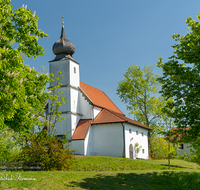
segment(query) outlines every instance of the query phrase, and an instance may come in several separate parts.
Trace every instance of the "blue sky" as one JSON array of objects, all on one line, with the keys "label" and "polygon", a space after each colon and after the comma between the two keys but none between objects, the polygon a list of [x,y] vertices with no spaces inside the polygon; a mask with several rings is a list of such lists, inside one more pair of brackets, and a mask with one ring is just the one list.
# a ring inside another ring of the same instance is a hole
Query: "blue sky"
[{"label": "blue sky", "polygon": [[136,64],[142,67],[146,65],[154,68],[153,72],[162,76],[162,70],[156,67],[157,57],[162,56],[166,62],[167,58],[173,54],[173,48],[171,47],[175,42],[171,39],[171,35],[175,33],[179,33],[183,36],[189,30],[185,22],[186,18],[191,17],[196,20],[196,14],[200,13],[200,0],[169,0],[165,1],[161,0],[141,0],[139,1],[133,0],[58,0],[12,0],[11,4],[13,5],[15,9],[21,7],[24,3],[32,12],[36,11],[36,15],[39,16],[38,27],[50,36],[39,40],[39,44],[43,46],[45,50],[45,55],[37,60],[27,59],[25,63],[33,67],[38,68],[41,64],[48,69],[49,65],[48,61],[52,60],[55,56],[52,51],[53,44],[59,39],[61,30],[62,22],[61,17],[64,16],[66,37],[75,44],[76,51],[73,57],[76,61],[80,63],[80,75],[81,81],[104,91],[119,108],[122,112],[128,116],[128,112],[125,105],[116,94],[116,89],[119,81],[123,79],[123,75],[131,64]]}]

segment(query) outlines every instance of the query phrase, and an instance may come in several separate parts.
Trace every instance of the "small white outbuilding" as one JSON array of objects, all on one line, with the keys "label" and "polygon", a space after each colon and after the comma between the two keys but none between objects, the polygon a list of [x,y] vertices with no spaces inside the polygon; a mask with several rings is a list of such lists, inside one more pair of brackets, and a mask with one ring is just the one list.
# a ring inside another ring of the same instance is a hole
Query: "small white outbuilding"
[{"label": "small white outbuilding", "polygon": [[[147,159],[149,158],[148,149],[148,133],[151,128],[131,119],[127,118],[109,98],[104,92],[87,84],[80,82],[79,63],[75,61],[72,56],[75,51],[75,47],[73,43],[68,40],[65,34],[64,23],[63,24],[60,38],[53,46],[53,51],[56,56],[55,59],[49,62],[49,67],[50,73],[53,73],[55,78],[58,77],[58,71],[61,71],[64,76],[62,80],[62,85],[60,89],[63,93],[63,97],[66,98],[65,103],[60,109],[62,115],[65,119],[56,124],[57,134],[59,136],[69,133],[68,137],[71,141],[71,148],[76,150],[75,154],[86,155],[111,156],[116,157],[136,158]],[[50,82],[50,88],[55,85],[55,82]],[[139,153],[136,152],[139,148]]]}]

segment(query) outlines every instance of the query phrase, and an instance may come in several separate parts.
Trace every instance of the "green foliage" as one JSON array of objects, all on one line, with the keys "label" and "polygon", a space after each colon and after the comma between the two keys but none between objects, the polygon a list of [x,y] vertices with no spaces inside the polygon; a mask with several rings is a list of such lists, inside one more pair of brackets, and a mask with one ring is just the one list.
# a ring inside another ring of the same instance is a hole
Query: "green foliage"
[{"label": "green foliage", "polygon": [[117,88],[117,93],[123,102],[127,104],[127,109],[130,111],[129,114],[134,114],[134,119],[143,124],[153,129],[150,134],[150,136],[156,136],[162,130],[160,126],[162,115],[162,108],[165,103],[163,98],[161,97],[157,98],[155,97],[159,90],[160,86],[160,85],[156,79],[158,76],[153,74],[151,66],[150,68],[146,66],[142,69],[135,64],[128,67],[127,71],[124,75],[124,80],[120,81]]},{"label": "green foliage", "polygon": [[[157,63],[158,67],[162,68],[163,72],[163,76],[159,78],[159,82],[163,83],[161,91],[164,97],[168,98],[173,98],[173,102],[168,102],[167,107],[165,111],[169,116],[173,118],[176,125],[180,130],[185,128],[189,125],[191,130],[188,131],[188,135],[191,139],[199,136],[200,130],[199,126],[200,124],[200,77],[200,59],[199,55],[200,49],[200,41],[199,43],[200,35],[200,25],[199,21],[193,20],[190,16],[186,21],[186,22],[191,31],[182,36],[175,33],[172,37],[178,44],[173,45],[174,51],[174,55],[170,57],[167,62],[163,63],[162,57],[158,58],[159,62]],[[197,16],[198,20],[200,19],[199,13]],[[170,112],[173,108],[174,112]]]},{"label": "green foliage", "polygon": [[[120,97],[127,105],[127,109],[130,111],[129,114],[134,114],[134,119],[139,122],[153,129],[149,133],[149,146],[150,156],[152,156],[151,147],[152,149],[151,139],[159,134],[163,133],[168,128],[167,124],[169,119],[163,112],[163,106],[167,103],[162,96],[157,98],[158,92],[160,88],[161,84],[157,80],[158,75],[154,75],[151,67],[146,66],[142,69],[135,64],[128,67],[127,71],[124,75],[124,80],[120,81],[117,88],[117,93]],[[171,99],[167,100],[171,102]]]},{"label": "green foliage", "polygon": [[13,161],[13,159],[14,155],[20,152],[19,145],[19,138],[20,138],[19,134],[15,133],[12,129],[6,128],[4,128],[4,129],[0,131],[0,162],[6,161],[4,162],[9,162]]},{"label": "green foliage", "polygon": [[136,158],[138,155],[138,154],[142,148],[143,147],[138,145],[140,144],[136,142],[134,146],[134,151],[135,149]]},{"label": "green foliage", "polygon": [[[28,162],[40,162],[41,166],[46,170],[70,170],[73,168],[73,164],[75,160],[73,153],[74,151],[70,150],[69,143],[66,139],[66,135],[59,139],[56,135],[56,123],[62,120],[61,113],[59,110],[60,106],[64,103],[65,98],[63,98],[59,89],[61,85],[61,78],[57,78],[55,82],[57,85],[51,88],[49,92],[49,104],[50,108],[49,109],[49,113],[46,121],[46,118],[41,118],[44,120],[38,128],[33,128],[32,132],[24,137],[25,140],[22,140],[21,146],[21,152],[16,157],[17,161]],[[61,74],[60,70],[59,72],[60,76]],[[51,81],[55,81],[52,78]]]},{"label": "green foliage", "polygon": [[51,133],[55,133],[55,127],[56,123],[66,118],[61,117],[61,111],[59,111],[59,108],[63,105],[61,104],[65,104],[65,99],[62,94],[63,92],[59,90],[62,85],[62,81],[63,75],[60,74],[62,74],[61,71],[58,71],[58,76],[60,76],[55,78],[57,79],[53,79],[54,76],[51,72],[50,77],[51,77],[50,81],[53,82],[54,80],[54,86],[51,86],[49,93],[50,94],[49,99],[49,109],[48,122],[47,126]]},{"label": "green foliage", "polygon": [[26,138],[26,144],[22,147],[21,148],[22,151],[16,157],[17,161],[28,162],[40,162],[42,167],[44,167],[46,171],[47,170],[70,170],[72,169],[74,165],[73,164],[75,160],[75,158],[72,151],[68,148],[66,139],[60,139],[54,135],[50,134],[45,130],[44,130],[37,134],[33,134],[27,137]]},{"label": "green foliage", "polygon": [[189,155],[184,152],[184,154],[183,155],[179,155],[178,154],[177,159],[183,160],[189,162],[194,162],[195,160],[194,156],[190,155]]},{"label": "green foliage", "polygon": [[1,0],[0,3],[0,64],[0,113],[0,127],[3,128],[7,126],[10,128],[23,133],[28,131],[33,126],[37,125],[39,121],[41,111],[44,107],[45,103],[48,98],[48,94],[43,92],[48,81],[49,81],[49,77],[44,74],[38,74],[35,70],[24,64],[23,57],[32,57],[35,59],[39,56],[44,54],[44,50],[38,43],[38,39],[47,36],[43,31],[39,30],[37,25],[38,17],[27,8],[27,6],[14,10],[9,0]]},{"label": "green foliage", "polygon": [[195,139],[191,142],[191,147],[193,148],[190,149],[191,153],[191,158],[192,162],[194,162],[200,164],[200,138],[199,137]]},{"label": "green foliage", "polygon": [[169,142],[168,142],[162,137],[155,137],[151,139],[152,149],[152,157],[150,158],[155,159],[167,159],[170,154],[170,158],[175,158],[177,154],[178,146],[178,144],[174,144],[174,146],[171,142],[170,145],[170,152],[169,149]]}]

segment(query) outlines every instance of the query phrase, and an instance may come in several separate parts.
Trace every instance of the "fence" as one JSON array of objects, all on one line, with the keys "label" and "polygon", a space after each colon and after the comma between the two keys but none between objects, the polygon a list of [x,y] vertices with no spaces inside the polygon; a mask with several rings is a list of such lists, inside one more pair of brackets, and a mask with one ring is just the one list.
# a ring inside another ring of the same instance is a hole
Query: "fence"
[{"label": "fence", "polygon": [[[33,163],[28,163],[12,162],[4,162],[6,161],[0,163],[0,170],[11,170],[15,169],[20,170],[41,170],[43,169],[40,164],[39,162]],[[1,166],[2,165],[4,166]]]}]

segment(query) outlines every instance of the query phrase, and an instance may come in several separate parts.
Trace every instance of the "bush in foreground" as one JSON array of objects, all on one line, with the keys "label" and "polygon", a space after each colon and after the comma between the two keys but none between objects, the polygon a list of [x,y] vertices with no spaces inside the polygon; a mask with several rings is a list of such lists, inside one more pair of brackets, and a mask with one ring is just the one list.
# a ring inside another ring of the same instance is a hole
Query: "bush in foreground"
[{"label": "bush in foreground", "polygon": [[46,130],[44,131],[38,135],[32,134],[31,136],[27,137],[26,138],[26,142],[22,149],[21,153],[17,155],[17,159],[18,161],[27,162],[40,162],[42,167],[46,170],[71,170],[74,166],[75,158],[73,154],[74,151],[70,150],[68,145],[67,147],[66,142],[66,140],[62,139],[60,139],[56,136],[51,134],[47,134]]}]

